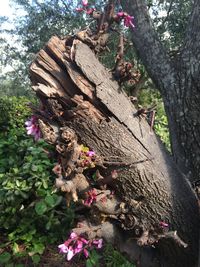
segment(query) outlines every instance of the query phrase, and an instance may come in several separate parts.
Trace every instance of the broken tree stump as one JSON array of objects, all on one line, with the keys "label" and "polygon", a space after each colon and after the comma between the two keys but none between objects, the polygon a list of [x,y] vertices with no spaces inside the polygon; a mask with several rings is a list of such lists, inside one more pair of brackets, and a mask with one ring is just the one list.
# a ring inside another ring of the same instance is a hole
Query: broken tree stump
[{"label": "broken tree stump", "polygon": [[[76,40],[61,39],[54,35],[43,49],[38,54],[30,68],[32,87],[41,103],[41,107],[35,111],[43,137],[46,141],[54,145],[57,154],[58,164],[54,171],[57,175],[56,184],[62,191],[66,192],[67,202],[74,201],[83,208],[82,217],[82,228],[75,228],[75,231],[82,231],[90,237],[101,237],[117,246],[120,251],[127,253],[128,257],[140,266],[146,266],[187,267],[196,266],[198,254],[198,210],[197,201],[191,188],[181,173],[176,167],[161,143],[152,131],[144,118],[139,118],[135,108],[113,77],[111,72],[102,65],[88,45]],[[94,151],[91,168],[84,165],[80,157],[82,144]],[[87,196],[94,193],[94,202],[87,205]],[[163,221],[169,226],[167,230],[162,226]],[[94,175],[96,180],[91,180]]]}]

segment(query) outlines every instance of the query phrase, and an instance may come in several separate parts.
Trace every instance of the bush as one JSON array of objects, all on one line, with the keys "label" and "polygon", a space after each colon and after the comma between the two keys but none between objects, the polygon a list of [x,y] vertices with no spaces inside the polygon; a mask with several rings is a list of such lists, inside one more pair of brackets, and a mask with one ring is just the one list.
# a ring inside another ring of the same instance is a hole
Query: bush
[{"label": "bush", "polygon": [[51,147],[43,141],[36,143],[30,138],[26,134],[24,123],[31,114],[30,110],[26,105],[29,100],[23,97],[19,98],[14,97],[10,98],[0,98],[0,126],[1,130],[0,137],[0,214],[1,244],[4,249],[4,253],[0,255],[0,265],[10,261],[11,254],[17,257],[28,255],[32,257],[33,261],[39,261],[39,255],[42,254],[47,244],[54,243],[60,239],[66,237],[67,230],[70,229],[73,218],[73,212],[65,207],[67,206],[62,204],[62,197],[53,190],[54,178],[51,171],[54,164],[53,160],[48,157]]}]

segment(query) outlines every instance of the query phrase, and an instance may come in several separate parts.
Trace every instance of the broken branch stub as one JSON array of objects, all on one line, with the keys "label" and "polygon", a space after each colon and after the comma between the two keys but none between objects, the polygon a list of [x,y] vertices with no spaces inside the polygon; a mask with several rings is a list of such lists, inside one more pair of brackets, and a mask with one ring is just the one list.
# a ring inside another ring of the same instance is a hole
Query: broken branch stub
[{"label": "broken branch stub", "polygon": [[[119,86],[110,72],[100,63],[91,49],[79,40],[73,47],[74,58],[70,57],[71,47],[58,37],[52,37],[44,49],[40,51],[37,57],[31,66],[30,71],[33,88],[41,102],[41,108],[34,111],[39,119],[39,123],[44,139],[55,146],[58,163],[54,170],[57,176],[56,186],[66,193],[67,204],[74,200],[81,207],[87,211],[87,219],[83,220],[86,226],[79,230],[90,236],[100,236],[111,242],[116,244],[121,251],[125,251],[131,259],[140,262],[140,266],[161,266],[162,260],[163,247],[173,246],[167,261],[167,267],[178,266],[178,256],[185,257],[185,265],[180,267],[186,267],[193,262],[195,267],[198,236],[193,235],[192,229],[198,229],[198,210],[196,200],[191,189],[180,172],[171,161],[145,119],[134,116],[136,110],[128,98]],[[170,231],[177,231],[177,236],[173,235],[171,239],[165,230],[160,225],[160,221],[166,221],[169,225]],[[140,250],[140,245],[145,247]]]}]

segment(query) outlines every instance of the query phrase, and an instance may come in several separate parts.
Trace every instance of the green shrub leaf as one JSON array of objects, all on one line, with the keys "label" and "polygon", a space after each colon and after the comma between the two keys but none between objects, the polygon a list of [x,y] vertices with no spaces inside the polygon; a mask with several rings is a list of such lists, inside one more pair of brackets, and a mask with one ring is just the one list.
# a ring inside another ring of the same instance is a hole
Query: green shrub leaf
[{"label": "green shrub leaf", "polygon": [[0,254],[0,263],[8,263],[11,258],[11,254],[7,252],[3,252],[5,253]]},{"label": "green shrub leaf", "polygon": [[47,206],[45,202],[43,201],[39,201],[41,202],[37,202],[35,206],[35,210],[38,215],[43,215],[47,210]]}]

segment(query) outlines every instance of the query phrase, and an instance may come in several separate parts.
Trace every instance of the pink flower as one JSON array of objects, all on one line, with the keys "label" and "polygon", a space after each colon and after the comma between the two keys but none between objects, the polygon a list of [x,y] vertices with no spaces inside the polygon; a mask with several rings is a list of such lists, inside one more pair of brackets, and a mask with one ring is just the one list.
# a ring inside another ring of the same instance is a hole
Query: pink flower
[{"label": "pink flower", "polygon": [[70,261],[73,257],[76,254],[82,251],[83,246],[83,242],[79,240],[79,236],[75,233],[73,231],[70,235],[70,238],[64,242],[64,244],[59,245],[58,248],[60,249],[60,253],[68,254],[67,255],[67,260]]},{"label": "pink flower", "polygon": [[71,240],[72,239],[76,239],[78,237],[76,233],[72,232],[70,235]]},{"label": "pink flower", "polygon": [[75,254],[75,252],[72,247],[71,245],[68,250],[67,256],[67,260],[70,261]]},{"label": "pink flower", "polygon": [[96,248],[101,248],[102,246],[102,239],[93,240],[89,241],[73,232],[70,235],[69,239],[67,240],[62,244],[57,247],[60,249],[60,253],[68,254],[67,255],[67,260],[69,261],[77,254],[83,252],[83,253],[87,259],[89,256],[88,248],[92,249],[95,245]]},{"label": "pink flower", "polygon": [[87,6],[88,4],[88,0],[82,0],[82,4],[83,6]]},{"label": "pink flower", "polygon": [[124,21],[124,26],[129,27],[135,28],[133,27],[135,27],[133,23],[133,21],[134,17],[129,15],[129,14],[126,13],[122,11],[121,11],[117,13],[117,17],[120,19],[123,19]]},{"label": "pink flower", "polygon": [[60,249],[60,253],[68,253],[68,247],[64,244],[62,244],[57,247]]},{"label": "pink flower", "polygon": [[83,247],[83,242],[79,240],[77,240],[77,245],[74,250],[75,254],[80,253],[82,251]]},{"label": "pink flower", "polygon": [[41,132],[38,124],[38,120],[37,117],[33,116],[29,119],[31,120],[27,120],[25,123],[28,136],[29,135],[35,136],[34,137],[35,141],[38,141],[41,137]]},{"label": "pink flower", "polygon": [[122,17],[123,19],[124,15],[124,12],[121,11],[117,13],[117,16],[121,18]]},{"label": "pink flower", "polygon": [[168,228],[169,226],[169,224],[163,221],[160,221],[159,225],[163,228]]},{"label": "pink flower", "polygon": [[133,18],[135,18],[131,16],[127,14],[127,15],[124,16],[124,24],[126,27],[130,27],[134,28],[135,27],[133,23]]},{"label": "pink flower", "polygon": [[76,9],[77,12],[81,12],[85,9],[79,7],[77,8]]},{"label": "pink flower", "polygon": [[95,10],[95,8],[90,8],[86,10],[86,14],[91,15]]},{"label": "pink flower", "polygon": [[88,244],[90,242],[84,238],[80,237],[80,239],[84,244]]},{"label": "pink flower", "polygon": [[95,152],[93,151],[87,151],[86,154],[87,156],[91,157],[95,156]]},{"label": "pink flower", "polygon": [[96,201],[97,195],[96,190],[94,189],[92,189],[87,192],[88,197],[84,202],[85,205],[90,206],[91,206],[92,203]]},{"label": "pink flower", "polygon": [[89,257],[89,253],[87,249],[84,249],[83,252],[86,258],[88,258]]},{"label": "pink flower", "polygon": [[98,249],[102,248],[103,240],[104,239],[101,239],[97,240],[93,240],[92,244],[94,244]]}]

